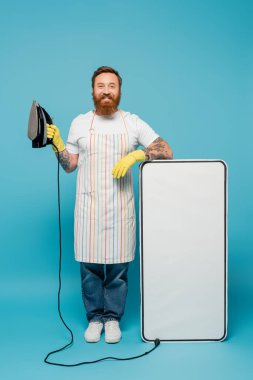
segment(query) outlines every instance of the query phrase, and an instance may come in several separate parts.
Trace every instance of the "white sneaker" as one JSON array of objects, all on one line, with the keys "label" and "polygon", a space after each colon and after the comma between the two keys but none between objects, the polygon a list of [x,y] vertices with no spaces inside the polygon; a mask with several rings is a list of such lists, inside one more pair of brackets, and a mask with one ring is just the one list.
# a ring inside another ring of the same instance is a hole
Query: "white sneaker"
[{"label": "white sneaker", "polygon": [[88,327],[85,332],[84,337],[87,343],[88,342],[98,342],[100,339],[101,334],[103,327],[103,323],[98,321],[94,321],[96,322],[90,322]]},{"label": "white sneaker", "polygon": [[110,320],[106,322],[105,323],[105,342],[110,343],[116,343],[120,341],[121,337],[121,331],[119,326],[119,322],[116,320]]}]

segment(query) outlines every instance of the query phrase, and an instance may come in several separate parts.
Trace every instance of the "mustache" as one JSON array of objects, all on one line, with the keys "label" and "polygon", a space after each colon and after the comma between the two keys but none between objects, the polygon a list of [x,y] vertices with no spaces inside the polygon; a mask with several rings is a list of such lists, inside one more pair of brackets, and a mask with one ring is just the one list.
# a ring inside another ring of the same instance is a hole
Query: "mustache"
[{"label": "mustache", "polygon": [[111,95],[102,95],[100,99],[107,99],[108,98],[109,99],[113,99]]}]

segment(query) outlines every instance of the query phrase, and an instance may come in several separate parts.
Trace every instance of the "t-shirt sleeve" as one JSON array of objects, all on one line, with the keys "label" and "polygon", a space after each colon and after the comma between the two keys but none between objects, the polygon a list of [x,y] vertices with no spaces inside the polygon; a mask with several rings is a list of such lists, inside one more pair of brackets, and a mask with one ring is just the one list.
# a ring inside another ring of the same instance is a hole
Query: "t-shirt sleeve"
[{"label": "t-shirt sleeve", "polygon": [[79,150],[78,146],[76,128],[76,123],[73,121],[72,121],[69,132],[66,145],[66,149],[67,149],[69,153],[75,154],[79,154]]},{"label": "t-shirt sleeve", "polygon": [[148,124],[138,117],[137,118],[136,123],[138,138],[137,136],[138,141],[138,145],[141,145],[145,147],[146,149],[156,138],[160,137],[159,136]]}]

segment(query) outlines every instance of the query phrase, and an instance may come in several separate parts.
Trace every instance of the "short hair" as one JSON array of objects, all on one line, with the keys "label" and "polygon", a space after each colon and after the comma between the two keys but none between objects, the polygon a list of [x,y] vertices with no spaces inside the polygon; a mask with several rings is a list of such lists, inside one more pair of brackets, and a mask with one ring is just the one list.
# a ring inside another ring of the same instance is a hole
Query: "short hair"
[{"label": "short hair", "polygon": [[95,78],[102,73],[111,73],[115,74],[118,78],[120,87],[121,87],[122,81],[122,79],[117,70],[113,69],[112,67],[106,66],[101,66],[93,73],[92,80],[92,88],[94,88],[94,86]]}]

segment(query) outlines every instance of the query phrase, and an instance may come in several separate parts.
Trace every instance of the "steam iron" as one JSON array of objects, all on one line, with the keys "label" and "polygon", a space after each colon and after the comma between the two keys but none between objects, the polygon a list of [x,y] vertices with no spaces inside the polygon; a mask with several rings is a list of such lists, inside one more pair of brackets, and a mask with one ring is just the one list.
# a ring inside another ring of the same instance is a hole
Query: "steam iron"
[{"label": "steam iron", "polygon": [[35,148],[41,148],[46,146],[47,145],[52,143],[52,139],[48,139],[47,136],[47,130],[46,123],[51,124],[53,124],[52,118],[50,116],[43,107],[40,106],[38,102],[34,100],[31,107],[28,125],[28,136],[32,141],[32,147]]}]

